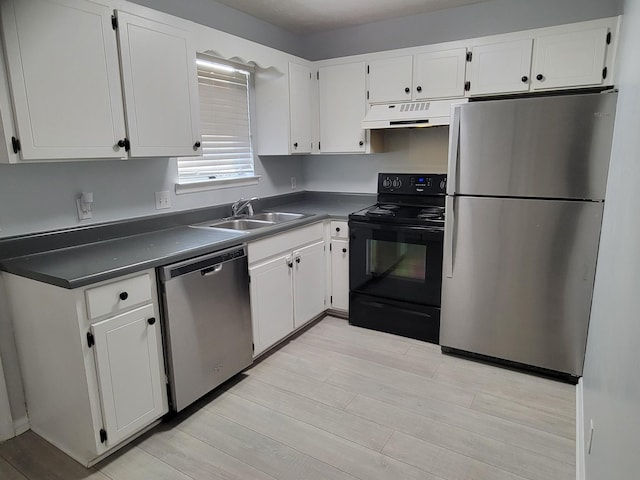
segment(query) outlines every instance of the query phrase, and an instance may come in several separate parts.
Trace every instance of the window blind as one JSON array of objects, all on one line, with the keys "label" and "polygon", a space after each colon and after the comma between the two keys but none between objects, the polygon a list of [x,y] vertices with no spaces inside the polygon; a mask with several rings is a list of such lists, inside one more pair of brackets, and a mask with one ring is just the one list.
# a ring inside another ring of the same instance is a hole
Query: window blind
[{"label": "window blind", "polygon": [[183,183],[254,176],[254,167],[251,140],[249,98],[250,72],[224,64],[198,58],[197,65],[200,111],[200,121],[202,137],[202,155],[198,157],[178,157],[179,182]]}]

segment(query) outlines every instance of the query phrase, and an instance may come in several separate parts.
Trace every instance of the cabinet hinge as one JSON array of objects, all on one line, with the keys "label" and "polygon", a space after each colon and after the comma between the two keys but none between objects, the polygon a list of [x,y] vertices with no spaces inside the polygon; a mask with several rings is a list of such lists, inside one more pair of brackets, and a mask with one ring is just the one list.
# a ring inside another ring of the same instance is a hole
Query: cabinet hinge
[{"label": "cabinet hinge", "polygon": [[118,28],[118,20],[115,14],[114,13],[111,17],[111,22],[113,30],[117,30]]},{"label": "cabinet hinge", "polygon": [[608,70],[608,68],[606,67],[604,67],[602,73],[602,78],[605,79],[607,78]]},{"label": "cabinet hinge", "polygon": [[467,62],[471,62],[472,60],[472,52],[470,51],[466,53],[466,60]]},{"label": "cabinet hinge", "polygon": [[332,305],[333,299],[333,298],[334,297],[330,296],[330,301]]},{"label": "cabinet hinge", "polygon": [[369,100],[369,90],[367,90],[366,95],[367,100]]},{"label": "cabinet hinge", "polygon": [[318,142],[318,147],[319,151],[321,148],[321,144],[322,143]]},{"label": "cabinet hinge", "polygon": [[464,86],[464,90],[466,91],[470,91],[471,86],[471,82],[470,81],[466,81]]},{"label": "cabinet hinge", "polygon": [[367,74],[370,74],[370,67],[371,66],[367,65]]},{"label": "cabinet hinge", "polygon": [[130,148],[130,143],[129,139],[125,137],[124,139],[118,141],[117,145],[121,148],[124,148],[126,152],[129,152]]},{"label": "cabinet hinge", "polygon": [[249,274],[248,278],[248,282],[250,285],[251,281],[251,277]]},{"label": "cabinet hinge", "polygon": [[317,71],[316,74],[317,80],[319,80],[319,71]]},{"label": "cabinet hinge", "polygon": [[95,345],[95,340],[94,336],[91,332],[87,332],[87,344],[89,348],[90,348]]},{"label": "cabinet hinge", "polygon": [[330,253],[332,250],[332,245],[330,242]]},{"label": "cabinet hinge", "polygon": [[21,144],[19,139],[13,136],[12,136],[11,140],[12,144],[12,148],[14,153],[17,154],[21,149]]},{"label": "cabinet hinge", "polygon": [[611,32],[608,32],[606,36],[606,43],[608,46],[611,42],[612,37]]},{"label": "cabinet hinge", "polygon": [[252,343],[252,351],[255,352],[255,345],[256,344]]},{"label": "cabinet hinge", "polygon": [[105,443],[107,440],[107,433],[105,429],[101,429],[99,433],[100,435],[100,439],[101,443]]},{"label": "cabinet hinge", "polygon": [[310,72],[310,79],[312,79],[312,72]]}]

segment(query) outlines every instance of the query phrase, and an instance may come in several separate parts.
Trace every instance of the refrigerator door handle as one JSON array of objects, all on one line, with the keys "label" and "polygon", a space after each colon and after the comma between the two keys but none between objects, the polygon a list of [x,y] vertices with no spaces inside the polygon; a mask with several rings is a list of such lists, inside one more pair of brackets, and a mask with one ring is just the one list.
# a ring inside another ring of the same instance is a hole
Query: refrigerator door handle
[{"label": "refrigerator door handle", "polygon": [[447,189],[447,194],[452,195],[456,193],[457,189],[457,171],[459,155],[460,121],[460,110],[461,104],[451,106],[451,122],[449,140],[448,176]]},{"label": "refrigerator door handle", "polygon": [[455,197],[451,196],[446,196],[446,216],[444,238],[444,273],[447,278],[453,278],[453,261],[454,245],[455,225],[456,221],[455,214]]}]

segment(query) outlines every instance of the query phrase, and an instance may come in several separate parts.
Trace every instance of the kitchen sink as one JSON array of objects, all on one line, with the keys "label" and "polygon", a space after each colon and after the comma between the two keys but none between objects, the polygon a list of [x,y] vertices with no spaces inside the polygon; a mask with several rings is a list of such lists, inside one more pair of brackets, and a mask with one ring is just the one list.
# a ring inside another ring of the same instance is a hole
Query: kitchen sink
[{"label": "kitchen sink", "polygon": [[254,220],[260,220],[278,223],[290,221],[302,218],[307,215],[294,213],[276,212],[266,212],[264,213],[255,214],[247,218]]},{"label": "kitchen sink", "polygon": [[241,231],[248,231],[271,226],[285,222],[307,217],[309,215],[303,214],[280,212],[264,212],[247,217],[235,218],[230,218],[214,221],[206,222],[191,226],[197,228],[219,228],[236,230]]},{"label": "kitchen sink", "polygon": [[215,228],[221,228],[237,230],[253,230],[259,228],[271,226],[275,224],[274,222],[244,218],[240,219],[235,219],[220,221],[205,226]]}]

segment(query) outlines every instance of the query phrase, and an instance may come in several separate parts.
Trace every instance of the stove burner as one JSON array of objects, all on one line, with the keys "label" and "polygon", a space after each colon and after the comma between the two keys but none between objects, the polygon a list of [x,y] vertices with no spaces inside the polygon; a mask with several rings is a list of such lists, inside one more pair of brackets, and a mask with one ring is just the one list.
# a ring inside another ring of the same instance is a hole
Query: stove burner
[{"label": "stove burner", "polygon": [[417,216],[417,218],[421,219],[439,221],[444,221],[444,211],[443,207],[435,206],[423,208]]},{"label": "stove burner", "polygon": [[395,216],[395,212],[391,209],[376,207],[377,208],[373,208],[366,212],[367,215],[376,216]]}]

